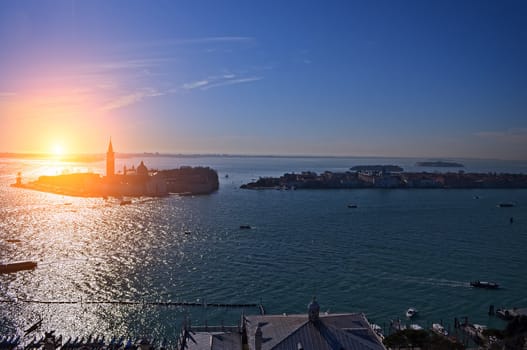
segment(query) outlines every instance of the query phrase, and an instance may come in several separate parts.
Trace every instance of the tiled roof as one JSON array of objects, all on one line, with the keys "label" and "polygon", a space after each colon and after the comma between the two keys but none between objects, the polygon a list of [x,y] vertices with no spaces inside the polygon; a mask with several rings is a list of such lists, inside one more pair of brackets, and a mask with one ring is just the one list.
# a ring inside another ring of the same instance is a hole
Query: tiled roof
[{"label": "tiled roof", "polygon": [[192,338],[187,339],[187,350],[225,350],[242,349],[242,343],[240,334],[236,332],[199,332],[193,333],[191,332],[190,334]]},{"label": "tiled roof", "polygon": [[259,325],[262,332],[262,350],[280,350],[284,349],[299,350],[299,345],[305,350],[315,349],[320,350],[341,350],[357,350],[361,349],[370,350],[384,350],[384,347],[372,330],[364,314],[349,314],[320,315],[318,322],[309,322],[307,315],[294,315],[284,316],[280,315],[258,316],[245,316],[249,349],[254,350],[254,334]]}]

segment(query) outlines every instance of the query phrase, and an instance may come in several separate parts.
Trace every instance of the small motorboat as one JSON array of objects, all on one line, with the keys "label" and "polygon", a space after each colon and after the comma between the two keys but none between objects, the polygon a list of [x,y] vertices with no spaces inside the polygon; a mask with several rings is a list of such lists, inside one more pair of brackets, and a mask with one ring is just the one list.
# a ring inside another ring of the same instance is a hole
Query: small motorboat
[{"label": "small motorboat", "polygon": [[499,203],[497,206],[501,208],[512,207],[514,207],[514,203],[506,202],[501,202],[503,203]]},{"label": "small motorboat", "polygon": [[391,320],[390,322],[390,326],[392,329],[392,330],[396,332],[401,331],[407,329],[406,325],[402,323],[400,319],[396,319],[398,320]]},{"label": "small motorboat", "polygon": [[476,288],[491,289],[498,289],[500,285],[494,282],[480,281],[478,280],[476,281],[469,282],[471,286]]},{"label": "small motorboat", "polygon": [[251,229],[251,226],[249,225],[240,225],[239,228],[242,229]]},{"label": "small motorboat", "polygon": [[382,339],[384,339],[384,335],[383,332],[382,327],[376,324],[371,324],[371,329]]},{"label": "small motorboat", "polygon": [[423,330],[423,327],[418,324],[410,324],[409,327],[409,329],[416,330]]},{"label": "small motorboat", "polygon": [[25,330],[25,334],[23,335],[26,335],[32,332],[41,326],[43,320],[42,318],[39,320],[31,326]]},{"label": "small motorboat", "polygon": [[410,307],[412,308],[409,308],[406,312],[406,317],[408,318],[412,318],[418,313],[417,309]]},{"label": "small motorboat", "polygon": [[446,336],[448,336],[448,333],[442,325],[438,323],[433,323],[432,326],[432,331],[439,335]]},{"label": "small motorboat", "polygon": [[350,208],[357,208],[359,207],[355,204],[348,204],[347,207]]}]

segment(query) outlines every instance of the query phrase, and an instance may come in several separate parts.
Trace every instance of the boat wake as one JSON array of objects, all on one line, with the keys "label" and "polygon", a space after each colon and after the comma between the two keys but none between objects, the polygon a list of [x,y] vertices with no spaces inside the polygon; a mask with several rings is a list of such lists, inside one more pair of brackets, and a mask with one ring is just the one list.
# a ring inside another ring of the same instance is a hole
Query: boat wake
[{"label": "boat wake", "polygon": [[442,278],[426,278],[414,276],[401,275],[395,274],[389,274],[380,278],[382,279],[389,280],[393,280],[410,283],[411,284],[417,284],[431,286],[437,286],[457,288],[466,288],[471,286],[468,282],[464,281],[451,280]]}]

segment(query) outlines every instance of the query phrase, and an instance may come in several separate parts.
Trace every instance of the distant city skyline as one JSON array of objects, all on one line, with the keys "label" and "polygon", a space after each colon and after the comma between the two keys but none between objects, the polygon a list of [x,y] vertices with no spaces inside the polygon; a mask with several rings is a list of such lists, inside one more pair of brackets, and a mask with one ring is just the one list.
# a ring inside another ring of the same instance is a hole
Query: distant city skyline
[{"label": "distant city skyline", "polygon": [[0,0],[0,152],[63,153],[104,153],[111,136],[117,153],[132,153],[288,155],[450,158],[491,158],[527,160],[527,1],[332,1],[328,2],[280,1],[243,2],[239,1],[160,1]]}]

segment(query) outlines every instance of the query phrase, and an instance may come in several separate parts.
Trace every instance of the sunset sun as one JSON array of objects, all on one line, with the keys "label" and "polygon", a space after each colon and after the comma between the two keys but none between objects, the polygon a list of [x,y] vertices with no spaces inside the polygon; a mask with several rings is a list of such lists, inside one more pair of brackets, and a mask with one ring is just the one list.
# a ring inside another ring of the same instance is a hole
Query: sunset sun
[{"label": "sunset sun", "polygon": [[51,150],[52,155],[57,156],[55,157],[63,156],[65,152],[63,145],[59,143],[54,143]]}]

